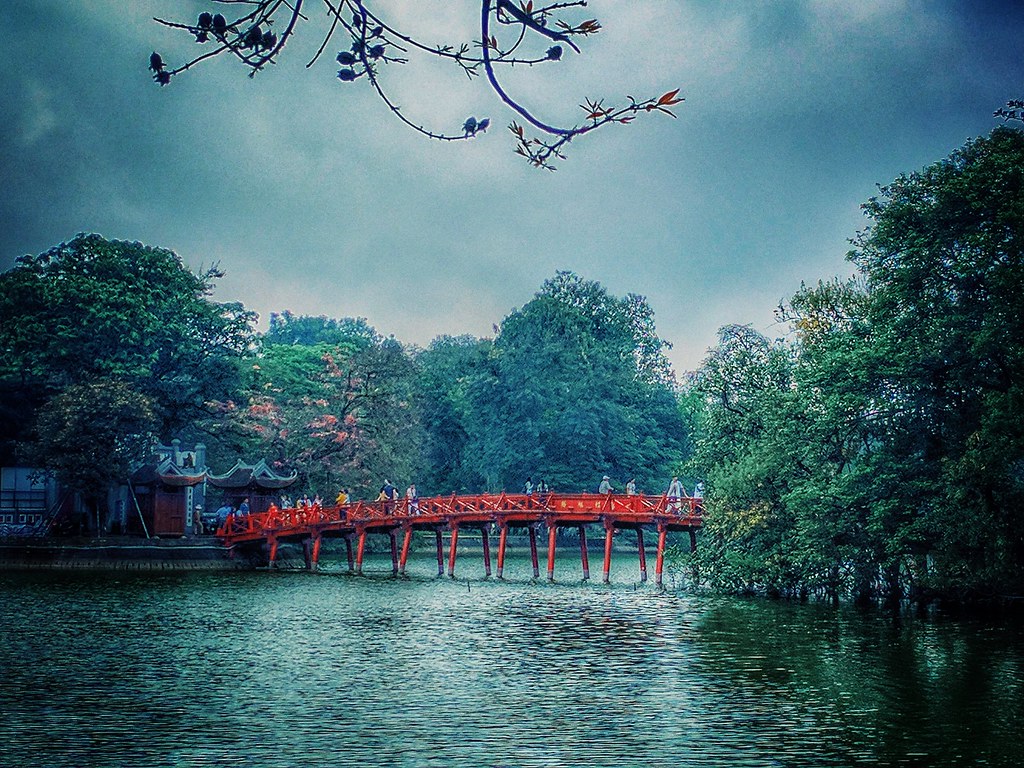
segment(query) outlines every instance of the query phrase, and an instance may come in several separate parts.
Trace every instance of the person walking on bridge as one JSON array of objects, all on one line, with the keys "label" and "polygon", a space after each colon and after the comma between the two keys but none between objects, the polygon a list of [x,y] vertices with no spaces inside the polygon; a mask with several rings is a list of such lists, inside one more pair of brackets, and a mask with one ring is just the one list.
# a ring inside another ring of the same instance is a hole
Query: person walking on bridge
[{"label": "person walking on bridge", "polygon": [[605,475],[602,480],[599,487],[599,493],[605,495],[610,495],[613,493],[613,489],[611,485],[609,476]]},{"label": "person walking on bridge", "polygon": [[685,495],[685,491],[678,477],[673,475],[667,493],[669,509],[678,514],[681,510],[681,499]]}]

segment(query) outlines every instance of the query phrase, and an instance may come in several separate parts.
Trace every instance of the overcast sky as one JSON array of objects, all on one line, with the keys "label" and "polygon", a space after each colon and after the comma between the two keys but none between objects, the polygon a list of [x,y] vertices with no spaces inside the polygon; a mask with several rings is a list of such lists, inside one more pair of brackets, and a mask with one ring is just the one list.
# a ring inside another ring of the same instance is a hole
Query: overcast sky
[{"label": "overcast sky", "polygon": [[[385,67],[381,80],[413,120],[451,131],[470,115],[491,118],[492,130],[472,142],[431,142],[399,124],[363,82],[340,83],[334,56],[348,45],[338,36],[318,63],[307,70],[325,23],[319,2],[307,2],[311,19],[286,48],[279,64],[251,79],[227,58],[204,63],[161,89],[145,68],[154,49],[174,67],[200,48],[185,35],[155,25],[153,15],[185,20],[215,4],[168,0],[1,0],[0,97],[5,116],[0,134],[0,270],[85,231],[174,249],[194,269],[216,262],[226,271],[214,298],[242,302],[266,321],[270,312],[365,317],[382,333],[422,346],[440,334],[487,336],[511,309],[524,305],[557,270],[572,270],[618,294],[646,295],[678,371],[696,368],[724,323],[747,323],[775,337],[773,309],[805,283],[849,274],[848,240],[867,224],[859,206],[895,177],[941,159],[968,139],[991,131],[993,110],[1010,98],[1024,98],[1024,2],[778,1],[592,0],[581,18],[596,17],[605,29],[561,62],[512,72],[507,87],[550,122],[573,123],[584,97],[603,97],[611,104],[682,88],[677,120],[648,115],[629,126],[610,126],[572,145],[556,173],[534,170],[512,153],[508,113],[483,81],[428,64]],[[478,0],[377,0],[372,4],[430,44],[474,39]]]}]

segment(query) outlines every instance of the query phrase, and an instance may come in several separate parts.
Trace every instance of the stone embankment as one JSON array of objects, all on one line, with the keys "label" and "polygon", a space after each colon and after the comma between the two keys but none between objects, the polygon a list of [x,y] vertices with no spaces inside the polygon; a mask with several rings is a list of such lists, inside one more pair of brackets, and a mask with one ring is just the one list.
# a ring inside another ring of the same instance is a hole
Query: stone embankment
[{"label": "stone embankment", "polygon": [[14,539],[0,540],[0,569],[74,569],[152,571],[227,570],[252,568],[253,564],[245,556],[235,556],[215,538],[206,536],[188,539],[146,539],[127,537],[110,537],[102,539]]}]

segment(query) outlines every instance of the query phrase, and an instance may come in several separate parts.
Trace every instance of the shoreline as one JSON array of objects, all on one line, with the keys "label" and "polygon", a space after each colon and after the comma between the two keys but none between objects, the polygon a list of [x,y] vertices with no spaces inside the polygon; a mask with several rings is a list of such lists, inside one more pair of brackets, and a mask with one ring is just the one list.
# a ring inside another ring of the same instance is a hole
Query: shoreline
[{"label": "shoreline", "polygon": [[169,540],[110,537],[101,539],[6,541],[0,542],[0,570],[32,570],[36,569],[75,570],[183,571],[188,570],[230,570],[251,568],[252,564],[244,557],[233,556],[232,550],[224,547],[213,537]]}]

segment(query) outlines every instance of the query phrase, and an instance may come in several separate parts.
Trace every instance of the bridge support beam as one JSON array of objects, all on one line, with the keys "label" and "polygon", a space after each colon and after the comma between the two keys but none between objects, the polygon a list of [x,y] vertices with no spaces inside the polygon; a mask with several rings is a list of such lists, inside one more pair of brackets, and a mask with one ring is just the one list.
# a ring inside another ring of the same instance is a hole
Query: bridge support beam
[{"label": "bridge support beam", "polygon": [[641,582],[646,582],[648,577],[647,571],[645,550],[643,538],[643,529],[637,526],[637,541]]},{"label": "bridge support beam", "polygon": [[437,528],[435,531],[436,541],[436,550],[438,569],[438,578],[444,575],[444,570],[443,539],[441,529]]},{"label": "bridge support beam", "polygon": [[392,562],[392,571],[393,575],[398,575],[399,571],[399,562],[397,542],[395,529],[391,529],[389,532],[390,545]]},{"label": "bridge support beam", "polygon": [[459,530],[457,524],[451,524],[451,532],[449,556],[448,571],[448,575],[450,578],[454,578],[457,549],[458,534]]},{"label": "bridge support beam", "polygon": [[486,526],[482,526],[481,530],[482,538],[483,555],[485,570],[485,577],[491,577],[491,564],[489,540],[489,532]]},{"label": "bridge support beam", "polygon": [[539,578],[539,569],[536,530],[536,524],[530,524],[528,527],[530,546],[533,574],[533,578]]},{"label": "bridge support beam", "polygon": [[614,523],[605,519],[605,543],[604,552],[603,575],[603,583],[608,584],[610,581],[610,569],[614,528]]},{"label": "bridge support beam", "polygon": [[656,585],[660,587],[663,583],[663,570],[665,546],[666,542],[667,529],[664,524],[659,524],[658,529],[658,539],[655,569]]},{"label": "bridge support beam", "polygon": [[365,528],[357,529],[358,539],[356,554],[356,573],[362,574],[362,566],[365,549],[366,536],[367,534]]},{"label": "bridge support beam", "polygon": [[351,534],[346,534],[344,537],[346,548],[348,566],[348,570],[350,573],[354,571],[354,561]]},{"label": "bridge support beam", "polygon": [[557,526],[549,522],[548,529],[548,549],[547,570],[548,580],[554,582],[554,577],[555,553],[556,545]]},{"label": "bridge support beam", "polygon": [[406,526],[404,529],[404,535],[399,564],[399,573],[405,576],[406,570],[406,565],[413,532],[411,526]]},{"label": "bridge support beam", "polygon": [[585,526],[580,525],[578,529],[579,533],[580,546],[582,570],[582,577],[584,581],[589,580],[590,576],[589,568],[587,544]]},{"label": "bridge support beam", "polygon": [[503,579],[503,572],[506,546],[508,529],[507,525],[503,523],[499,529],[499,538],[497,560],[497,579]]}]

